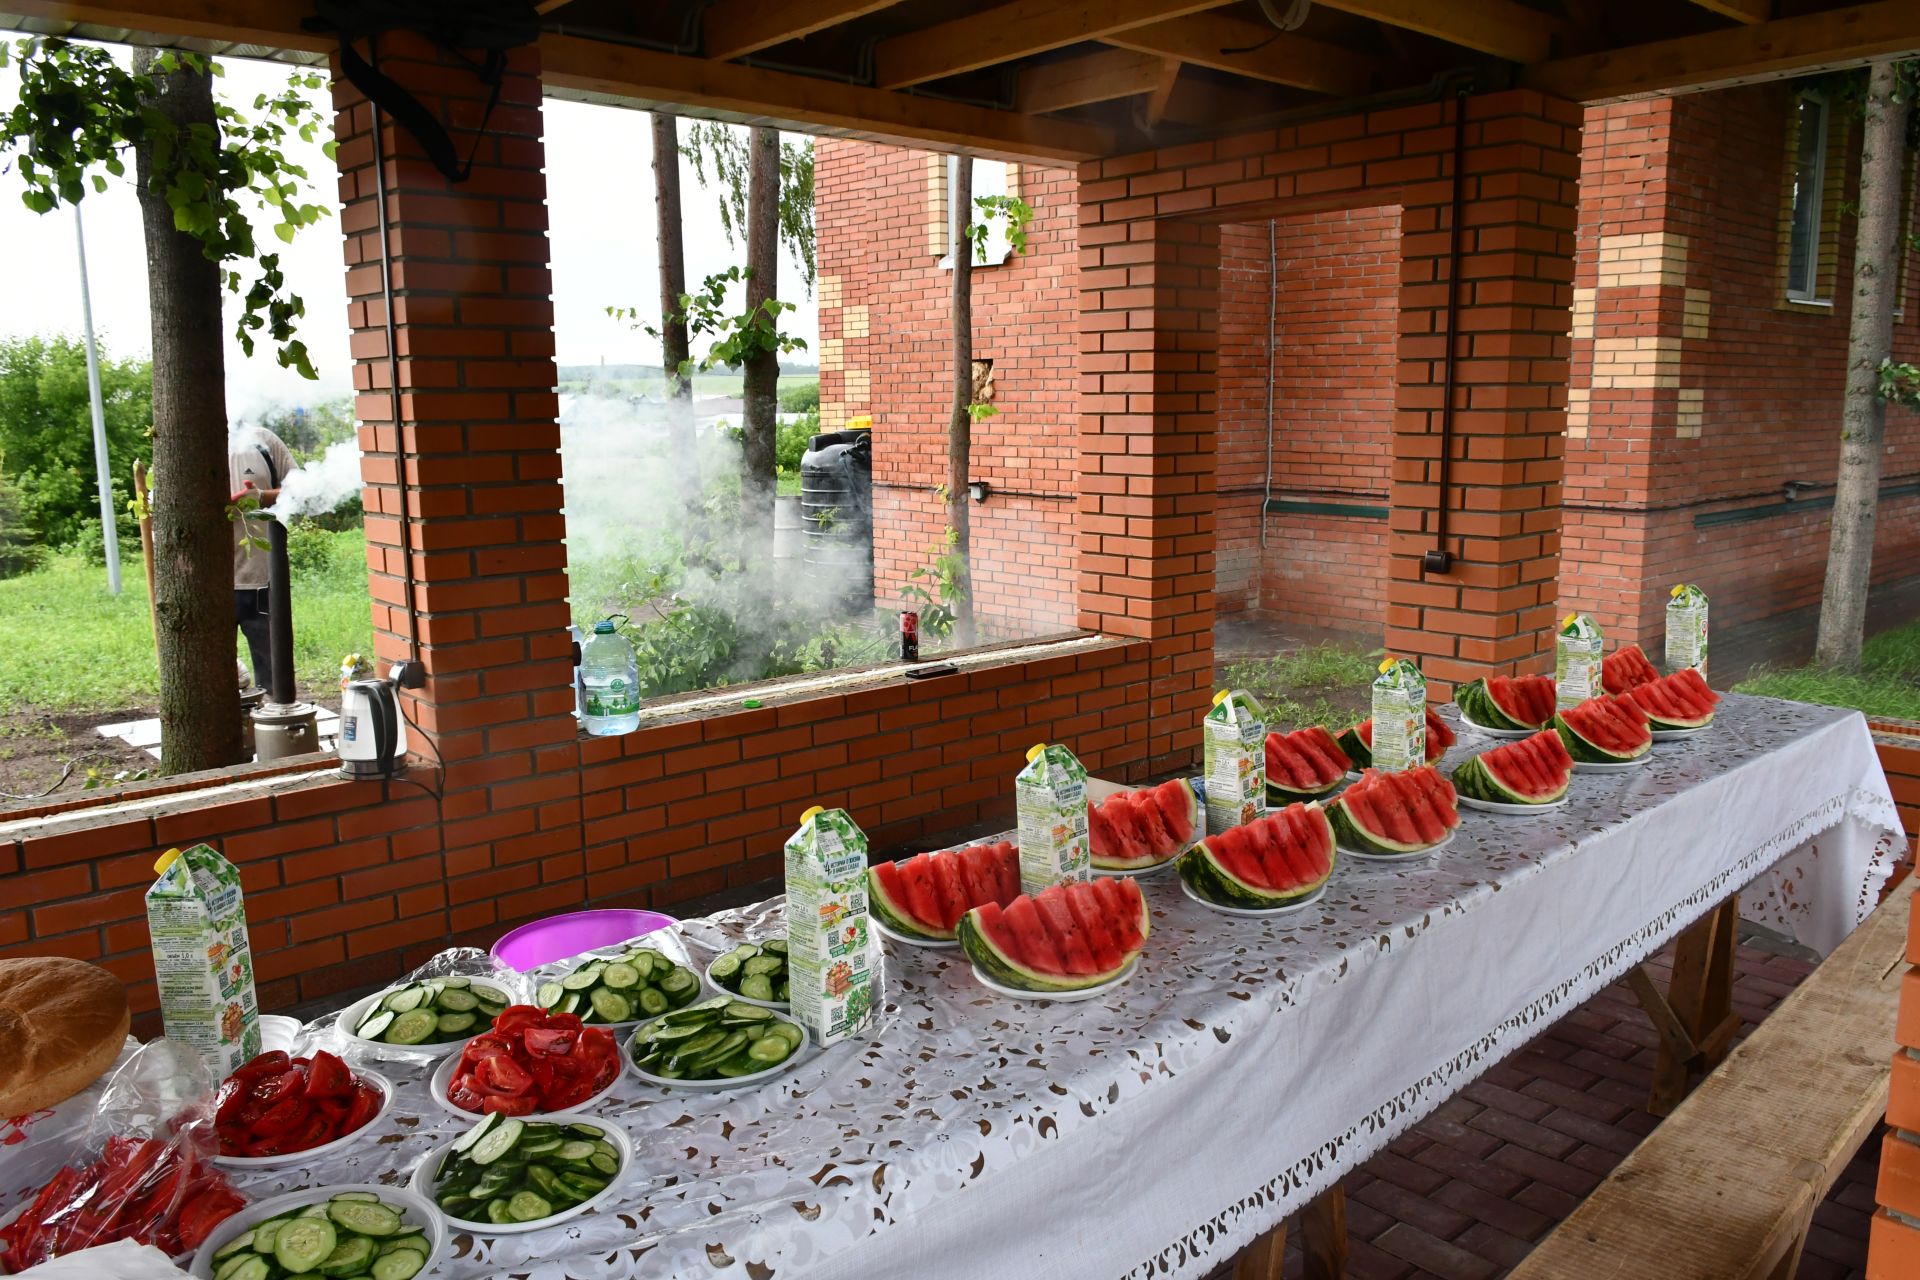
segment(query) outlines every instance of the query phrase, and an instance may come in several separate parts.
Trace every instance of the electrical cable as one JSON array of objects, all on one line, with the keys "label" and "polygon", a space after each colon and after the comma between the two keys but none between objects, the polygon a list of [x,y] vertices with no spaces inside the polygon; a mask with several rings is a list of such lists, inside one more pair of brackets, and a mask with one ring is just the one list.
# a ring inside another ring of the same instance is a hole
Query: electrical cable
[{"label": "electrical cable", "polygon": [[[400,508],[398,522],[402,574],[406,597],[407,638],[410,662],[420,663],[413,568],[411,554],[408,503],[407,452],[402,425],[391,253],[391,241],[381,108],[369,100],[371,115],[384,330],[389,381],[388,396],[399,469],[397,495]],[[377,35],[368,37],[370,65],[378,71]]]}]

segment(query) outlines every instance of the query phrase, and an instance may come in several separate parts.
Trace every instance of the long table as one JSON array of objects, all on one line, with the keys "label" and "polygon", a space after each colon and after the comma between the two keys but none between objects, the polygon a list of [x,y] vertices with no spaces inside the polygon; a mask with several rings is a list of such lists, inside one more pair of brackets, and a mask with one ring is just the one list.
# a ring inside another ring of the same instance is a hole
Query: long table
[{"label": "long table", "polygon": [[[524,1236],[458,1237],[450,1278],[513,1275],[535,1280],[940,1278],[1008,1274],[1028,1280],[1205,1277],[1526,1041],[1738,891],[1745,911],[1826,952],[1872,908],[1900,845],[1896,812],[1861,715],[1733,695],[1704,735],[1655,746],[1650,763],[1627,774],[1578,774],[1568,805],[1523,818],[1469,812],[1454,843],[1430,859],[1397,866],[1343,861],[1319,904],[1281,919],[1230,918],[1187,899],[1171,872],[1144,880],[1154,925],[1140,969],[1109,996],[1082,1004],[1017,1003],[984,990],[959,952],[887,944],[885,1014],[869,1038],[815,1055],[771,1085],[729,1094],[670,1092],[627,1078],[592,1117],[624,1125],[636,1143],[636,1168],[615,1209]],[[403,1181],[428,1150],[464,1126],[426,1096],[427,1067],[382,1061],[402,1092],[380,1135],[312,1168],[242,1180],[254,1195],[342,1181]],[[779,900],[680,926],[695,960],[780,927]],[[1465,729],[1446,766],[1492,744]]]}]

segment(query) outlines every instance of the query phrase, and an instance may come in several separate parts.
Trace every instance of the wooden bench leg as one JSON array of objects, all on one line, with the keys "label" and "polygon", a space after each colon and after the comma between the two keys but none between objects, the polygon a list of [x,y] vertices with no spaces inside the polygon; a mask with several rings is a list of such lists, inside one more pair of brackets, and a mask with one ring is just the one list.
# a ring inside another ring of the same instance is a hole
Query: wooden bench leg
[{"label": "wooden bench leg", "polygon": [[[1348,1249],[1346,1230],[1344,1187],[1337,1185],[1318,1195],[1295,1215],[1301,1232],[1305,1280],[1346,1280]],[[1280,1280],[1289,1224],[1284,1222],[1242,1250],[1234,1259],[1231,1280]]]},{"label": "wooden bench leg", "polygon": [[1724,1060],[1740,1021],[1732,1013],[1731,997],[1738,922],[1738,898],[1735,894],[1687,929],[1678,939],[1669,989],[1664,995],[1642,965],[1629,972],[1629,983],[1660,1035],[1647,1110],[1657,1116],[1669,1115],[1689,1091],[1693,1075],[1703,1076]]}]

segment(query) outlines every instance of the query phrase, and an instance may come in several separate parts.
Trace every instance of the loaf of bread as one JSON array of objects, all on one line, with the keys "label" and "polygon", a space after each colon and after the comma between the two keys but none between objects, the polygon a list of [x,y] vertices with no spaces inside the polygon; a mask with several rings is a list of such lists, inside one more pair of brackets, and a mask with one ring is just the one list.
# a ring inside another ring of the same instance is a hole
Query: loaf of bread
[{"label": "loaf of bread", "polygon": [[6,1051],[0,1054],[0,1116],[19,1116],[50,1107],[86,1089],[113,1064],[123,1047],[130,1019],[124,984],[105,969],[66,957],[31,957],[0,960],[0,1044]]}]

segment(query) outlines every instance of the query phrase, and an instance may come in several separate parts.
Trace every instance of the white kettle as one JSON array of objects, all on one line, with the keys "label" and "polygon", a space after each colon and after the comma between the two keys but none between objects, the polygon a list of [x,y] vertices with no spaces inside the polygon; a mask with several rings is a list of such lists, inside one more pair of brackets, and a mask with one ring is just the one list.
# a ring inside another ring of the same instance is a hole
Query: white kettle
[{"label": "white kettle", "polygon": [[371,678],[351,681],[343,688],[337,744],[341,775],[351,779],[385,778],[395,775],[401,768],[399,713],[394,682],[389,679]]}]

